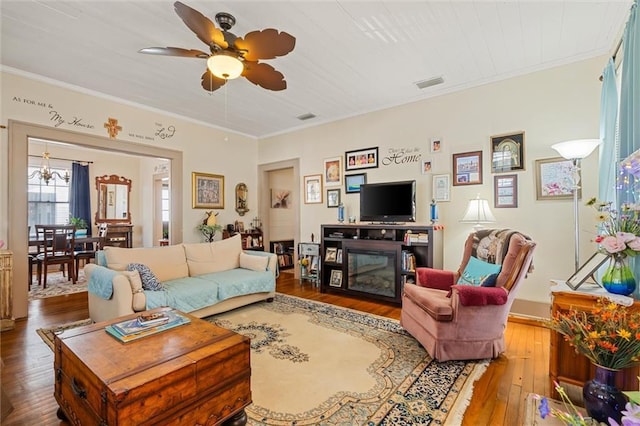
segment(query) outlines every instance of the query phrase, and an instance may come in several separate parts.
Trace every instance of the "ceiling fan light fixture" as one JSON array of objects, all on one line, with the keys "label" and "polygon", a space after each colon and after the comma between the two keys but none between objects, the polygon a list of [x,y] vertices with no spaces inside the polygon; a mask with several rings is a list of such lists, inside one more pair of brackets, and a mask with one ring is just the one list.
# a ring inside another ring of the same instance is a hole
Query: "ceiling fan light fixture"
[{"label": "ceiling fan light fixture", "polygon": [[219,53],[210,57],[207,61],[208,68],[215,77],[227,80],[238,78],[242,73],[244,69],[243,63],[237,57],[224,53]]}]

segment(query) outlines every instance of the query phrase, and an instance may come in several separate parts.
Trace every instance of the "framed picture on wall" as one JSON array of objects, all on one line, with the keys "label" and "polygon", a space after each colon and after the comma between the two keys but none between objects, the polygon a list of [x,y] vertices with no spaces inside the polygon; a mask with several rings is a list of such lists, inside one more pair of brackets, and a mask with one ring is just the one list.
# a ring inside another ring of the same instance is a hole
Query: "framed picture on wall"
[{"label": "framed picture on wall", "polygon": [[482,184],[483,180],[482,171],[482,151],[453,154],[453,163],[454,177],[453,186],[466,185]]},{"label": "framed picture on wall", "polygon": [[364,169],[371,168],[378,168],[378,147],[359,150],[353,151],[349,151],[345,152],[345,171]]},{"label": "framed picture on wall", "polygon": [[508,172],[515,170],[524,170],[524,131],[501,135],[491,136],[491,149],[492,171],[494,173]]},{"label": "framed picture on wall", "polygon": [[337,189],[327,189],[327,207],[332,208],[336,208],[339,206],[340,202],[340,194],[341,190],[339,188]]},{"label": "framed picture on wall", "polygon": [[323,168],[324,172],[324,180],[325,186],[341,186],[342,182],[342,176],[341,157],[335,157],[333,158],[325,159]]},{"label": "framed picture on wall", "polygon": [[494,176],[494,207],[499,208],[515,208],[518,206],[517,179],[517,174],[511,174],[509,175],[498,175]]},{"label": "framed picture on wall", "polygon": [[366,184],[366,173],[361,173],[359,174],[345,175],[345,193],[360,193],[360,187],[362,184]]},{"label": "framed picture on wall", "polygon": [[450,201],[450,176],[447,174],[441,174],[439,175],[434,175],[433,179],[432,198],[437,202],[445,202]]},{"label": "framed picture on wall", "polygon": [[423,174],[427,174],[431,173],[432,169],[432,163],[431,159],[423,159],[421,162],[421,173]]},{"label": "framed picture on wall", "polygon": [[431,138],[430,143],[430,152],[433,153],[438,153],[442,151],[442,139],[440,138]]},{"label": "framed picture on wall", "polygon": [[[536,199],[540,200],[559,199],[573,199],[573,164],[571,160],[567,160],[561,157],[554,158],[542,159],[535,160],[536,176]],[[578,188],[578,198],[581,198],[581,190]],[[578,168],[578,180],[580,180],[580,171]]]},{"label": "framed picture on wall", "polygon": [[220,175],[196,172],[192,172],[192,208],[215,209],[224,209],[224,176]]},{"label": "framed picture on wall", "polygon": [[322,183],[322,177],[321,173],[316,175],[312,175],[304,176],[304,185],[305,203],[307,204],[322,203],[322,190],[323,192]]}]

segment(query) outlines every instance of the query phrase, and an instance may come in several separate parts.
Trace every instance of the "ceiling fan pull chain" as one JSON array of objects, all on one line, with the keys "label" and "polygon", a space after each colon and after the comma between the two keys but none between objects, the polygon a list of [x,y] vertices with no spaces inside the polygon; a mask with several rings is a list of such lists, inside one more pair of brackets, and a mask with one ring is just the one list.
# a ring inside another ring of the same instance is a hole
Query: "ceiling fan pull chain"
[{"label": "ceiling fan pull chain", "polygon": [[228,95],[227,97],[228,91],[228,84],[225,84],[224,87],[224,99],[225,119],[225,125],[228,125],[228,113],[227,108],[228,110]]}]

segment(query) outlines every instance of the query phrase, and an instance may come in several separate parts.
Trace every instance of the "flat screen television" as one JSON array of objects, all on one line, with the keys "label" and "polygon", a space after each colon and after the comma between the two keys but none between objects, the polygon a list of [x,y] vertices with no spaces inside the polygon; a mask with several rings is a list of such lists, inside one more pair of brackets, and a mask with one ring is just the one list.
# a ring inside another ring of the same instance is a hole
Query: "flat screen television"
[{"label": "flat screen television", "polygon": [[416,210],[415,198],[416,180],[404,181],[364,184],[360,186],[360,221],[393,223],[391,222],[415,222]]}]

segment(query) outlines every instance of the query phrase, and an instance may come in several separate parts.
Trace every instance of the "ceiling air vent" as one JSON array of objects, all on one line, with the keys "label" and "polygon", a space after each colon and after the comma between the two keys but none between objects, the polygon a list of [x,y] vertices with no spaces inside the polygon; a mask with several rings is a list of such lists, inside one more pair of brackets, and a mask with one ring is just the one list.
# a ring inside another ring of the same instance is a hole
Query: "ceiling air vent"
[{"label": "ceiling air vent", "polygon": [[297,116],[297,120],[298,119],[302,121],[303,121],[317,117],[316,116],[316,115],[312,113],[307,113],[305,114],[304,114]]},{"label": "ceiling air vent", "polygon": [[419,89],[423,89],[440,84],[444,83],[444,81],[442,77],[436,77],[434,78],[420,81],[415,83],[415,84]]}]

